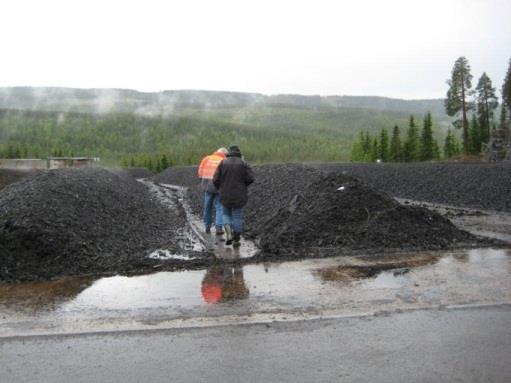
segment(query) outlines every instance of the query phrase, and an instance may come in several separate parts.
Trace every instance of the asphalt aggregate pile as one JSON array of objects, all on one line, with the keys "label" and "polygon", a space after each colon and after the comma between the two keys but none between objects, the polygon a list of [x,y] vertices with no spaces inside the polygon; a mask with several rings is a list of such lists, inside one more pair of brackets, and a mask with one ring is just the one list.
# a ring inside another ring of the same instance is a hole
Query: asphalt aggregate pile
[{"label": "asphalt aggregate pile", "polygon": [[4,169],[0,169],[0,190],[10,184],[18,181],[27,176],[41,172],[40,170],[24,170]]},{"label": "asphalt aggregate pile", "polygon": [[341,164],[321,165],[321,169],[331,172],[344,172],[366,182],[378,190],[382,190],[390,194],[394,197],[473,208],[511,212],[511,163],[428,163],[406,164]]},{"label": "asphalt aggregate pile", "polygon": [[436,250],[464,246],[470,246],[481,241],[468,233],[457,229],[450,221],[436,213],[420,207],[403,206],[386,194],[377,191],[362,182],[349,176],[341,174],[322,175],[299,190],[285,205],[269,207],[274,214],[258,230],[263,253],[267,256],[294,256],[340,254],[358,251],[382,252],[409,250]]},{"label": "asphalt aggregate pile", "polygon": [[[403,206],[388,195],[340,171],[328,172],[303,165],[265,165],[254,167],[256,180],[249,190],[249,202],[245,209],[246,235],[258,241],[263,251],[262,256],[270,258],[285,258],[346,253],[364,250],[379,252],[394,250],[428,250],[470,246],[487,242],[455,227],[450,221],[436,213],[420,207]],[[170,168],[155,177],[158,182],[182,185],[190,188],[189,196],[192,207],[199,214],[201,210],[202,194],[197,186],[196,169],[192,167]]]},{"label": "asphalt aggregate pile", "polygon": [[146,168],[142,167],[126,167],[122,169],[129,174],[132,177],[136,179],[143,178],[149,178],[155,174]]},{"label": "asphalt aggregate pile", "polygon": [[185,225],[184,213],[164,208],[151,194],[146,187],[126,174],[118,174],[99,168],[86,168],[49,171],[22,179],[0,191],[0,279],[6,281],[48,279],[56,276],[130,272],[154,267],[159,262],[146,257],[151,250],[162,248],[178,253],[183,253],[178,233]]}]

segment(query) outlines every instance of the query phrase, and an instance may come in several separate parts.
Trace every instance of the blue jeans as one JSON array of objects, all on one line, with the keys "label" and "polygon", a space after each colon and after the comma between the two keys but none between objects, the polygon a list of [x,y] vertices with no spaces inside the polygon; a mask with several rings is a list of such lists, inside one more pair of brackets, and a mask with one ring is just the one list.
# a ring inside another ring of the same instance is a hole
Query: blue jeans
[{"label": "blue jeans", "polygon": [[209,192],[205,192],[204,208],[203,221],[206,228],[210,228],[215,220],[215,226],[223,226],[223,212],[222,205],[219,198],[219,194],[214,194]]},{"label": "blue jeans", "polygon": [[223,205],[223,217],[224,225],[230,224],[233,228],[233,232],[241,234],[243,231],[243,213],[242,208],[227,208]]}]

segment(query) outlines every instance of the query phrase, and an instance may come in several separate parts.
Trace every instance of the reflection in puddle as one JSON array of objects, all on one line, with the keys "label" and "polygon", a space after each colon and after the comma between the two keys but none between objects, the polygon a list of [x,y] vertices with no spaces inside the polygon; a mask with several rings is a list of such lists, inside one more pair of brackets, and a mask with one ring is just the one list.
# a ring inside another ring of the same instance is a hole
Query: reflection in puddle
[{"label": "reflection in puddle", "polygon": [[249,295],[249,291],[245,283],[243,275],[243,270],[241,266],[236,266],[232,267],[227,265],[219,265],[208,268],[203,280],[201,290],[204,301],[211,304],[247,298]]},{"label": "reflection in puddle", "polygon": [[[312,310],[342,309],[347,312],[400,307],[404,304],[423,306],[455,303],[492,302],[511,302],[511,250],[479,249],[475,250],[360,257],[340,257],[277,263],[235,265],[230,261],[212,266],[206,270],[195,270],[157,273],[132,277],[118,276],[103,278],[94,281],[90,278],[70,278],[44,283],[0,284],[0,333],[17,332],[21,323],[35,323],[39,320],[60,324],[84,322],[110,324],[122,319],[136,324],[151,318],[166,320],[204,316],[216,316],[292,310],[302,313]],[[227,259],[236,255],[227,251]]]}]

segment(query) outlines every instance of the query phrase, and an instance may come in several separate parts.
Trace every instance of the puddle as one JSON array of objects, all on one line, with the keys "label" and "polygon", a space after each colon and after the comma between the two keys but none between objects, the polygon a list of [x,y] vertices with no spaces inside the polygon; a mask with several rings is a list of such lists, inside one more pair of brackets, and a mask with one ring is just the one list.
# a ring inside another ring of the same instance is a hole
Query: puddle
[{"label": "puddle", "polygon": [[45,328],[49,331],[71,331],[123,324],[129,328],[164,321],[192,318],[211,318],[240,315],[249,316],[264,313],[283,313],[287,316],[335,310],[348,314],[361,312],[444,305],[484,303],[511,303],[511,250],[474,249],[473,250],[437,253],[415,253],[380,257],[342,257],[269,264],[250,264],[242,267],[229,264],[216,265],[204,270],[165,272],[130,277],[118,276],[97,279],[83,278],[67,278],[50,282],[15,284],[0,284],[0,335],[27,332],[29,328]]},{"label": "puddle", "polygon": [[174,254],[172,253],[168,250],[160,250],[160,249],[155,251],[148,255],[148,258],[152,259],[161,260],[178,260],[187,261],[192,260],[197,258],[186,254]]}]

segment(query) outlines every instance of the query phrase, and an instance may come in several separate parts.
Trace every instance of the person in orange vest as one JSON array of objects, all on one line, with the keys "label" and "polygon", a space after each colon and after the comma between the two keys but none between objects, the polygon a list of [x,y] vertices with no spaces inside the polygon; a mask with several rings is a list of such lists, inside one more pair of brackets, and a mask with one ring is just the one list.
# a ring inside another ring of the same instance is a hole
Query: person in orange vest
[{"label": "person in orange vest", "polygon": [[205,232],[210,233],[214,221],[216,230],[217,235],[223,235],[222,225],[223,227],[223,214],[222,205],[219,198],[219,192],[213,183],[213,177],[218,166],[222,160],[226,158],[228,151],[226,148],[220,148],[212,154],[207,156],[202,159],[198,168],[198,176],[201,181],[201,187],[204,192],[204,203],[203,220],[205,227]]}]

